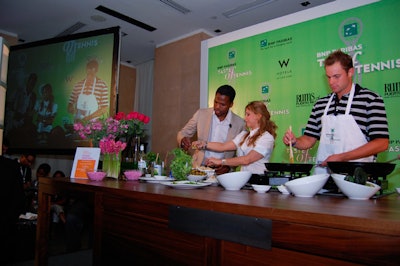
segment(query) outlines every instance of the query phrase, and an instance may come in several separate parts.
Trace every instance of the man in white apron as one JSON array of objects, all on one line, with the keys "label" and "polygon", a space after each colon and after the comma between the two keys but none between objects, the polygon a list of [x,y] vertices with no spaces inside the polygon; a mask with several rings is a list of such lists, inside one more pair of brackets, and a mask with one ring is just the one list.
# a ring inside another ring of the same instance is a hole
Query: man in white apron
[{"label": "man in white apron", "polygon": [[382,98],[374,92],[352,83],[352,78],[354,74],[354,70],[352,62],[352,58],[348,55],[338,50],[325,59],[325,70],[329,85],[333,93],[325,97],[321,98],[315,103],[303,136],[296,138],[292,131],[288,130],[283,137],[283,141],[287,146],[291,143],[296,149],[304,150],[312,148],[319,139],[319,145],[317,155],[317,166],[315,169],[315,174],[327,173],[327,161],[355,161],[370,162],[374,161],[377,154],[387,149],[389,144],[389,136],[386,112]]},{"label": "man in white apron", "polygon": [[76,109],[75,119],[82,119],[92,114],[98,110],[98,103],[95,94],[94,95],[95,90],[96,78],[94,78],[94,80],[92,84],[92,89],[90,94],[84,94],[84,91],[87,79],[86,78],[82,86],[82,90],[78,97],[76,107],[77,111]]},{"label": "man in white apron", "polygon": [[97,60],[93,59],[87,63],[86,68],[86,78],[82,80],[75,84],[71,95],[69,100],[68,111],[74,114],[74,120],[89,120],[103,115],[108,113],[109,101],[109,93],[108,88],[104,81],[97,77],[98,68],[98,64]]}]

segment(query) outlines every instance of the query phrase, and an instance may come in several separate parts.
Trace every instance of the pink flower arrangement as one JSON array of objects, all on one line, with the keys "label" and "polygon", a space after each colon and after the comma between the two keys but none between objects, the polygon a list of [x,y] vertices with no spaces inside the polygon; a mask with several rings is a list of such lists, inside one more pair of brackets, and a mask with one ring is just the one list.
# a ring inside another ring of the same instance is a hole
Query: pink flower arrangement
[{"label": "pink flower arrangement", "polygon": [[131,112],[125,115],[125,112],[119,112],[112,117],[104,118],[98,118],[87,121],[74,123],[74,129],[81,139],[87,139],[92,141],[95,146],[99,145],[102,153],[113,153],[121,151],[126,148],[126,143],[121,140],[125,137],[134,135],[143,137],[144,133],[144,124],[149,123],[150,119],[149,117],[138,112]]},{"label": "pink flower arrangement", "polygon": [[100,150],[101,148],[101,153],[106,154],[106,153],[111,154],[117,154],[119,153],[126,148],[127,143],[117,140],[119,141],[116,141],[113,139],[104,138],[100,140],[99,144]]}]

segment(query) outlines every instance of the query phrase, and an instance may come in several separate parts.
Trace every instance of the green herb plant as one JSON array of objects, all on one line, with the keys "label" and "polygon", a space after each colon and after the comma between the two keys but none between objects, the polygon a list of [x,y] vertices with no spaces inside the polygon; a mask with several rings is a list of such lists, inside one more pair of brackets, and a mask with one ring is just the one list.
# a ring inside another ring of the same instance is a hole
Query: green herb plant
[{"label": "green herb plant", "polygon": [[155,152],[151,151],[147,153],[146,156],[146,160],[148,163],[155,162],[156,158],[157,158],[157,154]]},{"label": "green herb plant", "polygon": [[183,150],[179,148],[174,148],[176,149],[172,150],[172,154],[174,155],[174,159],[171,161],[170,168],[172,172],[172,174],[176,180],[186,180],[187,176],[190,172],[192,168],[192,157],[184,152]]}]

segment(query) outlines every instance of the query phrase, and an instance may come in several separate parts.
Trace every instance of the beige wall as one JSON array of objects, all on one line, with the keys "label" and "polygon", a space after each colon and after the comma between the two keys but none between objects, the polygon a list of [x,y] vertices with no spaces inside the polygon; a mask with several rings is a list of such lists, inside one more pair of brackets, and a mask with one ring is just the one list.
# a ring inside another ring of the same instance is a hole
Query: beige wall
[{"label": "beige wall", "polygon": [[153,104],[152,127],[152,151],[159,152],[163,159],[167,152],[177,147],[176,138],[176,134],[185,124],[199,107],[200,103],[200,67],[201,41],[205,40],[212,37],[204,33],[199,33],[194,35],[158,48],[155,50],[154,71],[154,89]]},{"label": "beige wall", "polygon": [[0,36],[4,38],[7,42],[8,45],[10,46],[18,44],[18,38],[15,36],[8,35],[4,33],[1,33],[0,31]]},{"label": "beige wall", "polygon": [[118,99],[118,110],[116,111],[121,111],[127,113],[133,111],[134,104],[134,100],[136,84],[136,69],[132,67],[120,64],[120,69],[119,78],[118,91],[119,96]]}]

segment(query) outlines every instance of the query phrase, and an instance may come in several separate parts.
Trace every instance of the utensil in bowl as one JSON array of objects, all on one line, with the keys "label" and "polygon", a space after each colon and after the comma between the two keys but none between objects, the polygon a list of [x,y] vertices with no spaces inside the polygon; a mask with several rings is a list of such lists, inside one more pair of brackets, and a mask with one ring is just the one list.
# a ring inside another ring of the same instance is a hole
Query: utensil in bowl
[{"label": "utensil in bowl", "polygon": [[331,174],[331,176],[341,192],[349,198],[351,199],[360,200],[366,200],[370,198],[378,192],[381,188],[380,186],[371,182],[366,182],[367,185],[359,184],[348,181],[344,179],[347,175],[337,174]]},{"label": "utensil in bowl", "polygon": [[[293,153],[292,140],[290,140],[289,146],[290,150],[289,155],[289,161],[290,163],[294,163],[294,157]],[[292,132],[292,128],[291,124],[289,128],[290,132]]]},{"label": "utensil in bowl", "polygon": [[293,194],[298,197],[312,197],[320,190],[321,190],[327,181],[330,175],[328,174],[316,174],[318,175],[313,175],[299,178],[289,181],[284,184],[287,189]]},{"label": "utensil in bowl", "polygon": [[249,180],[252,175],[253,174],[249,171],[239,171],[235,172],[231,172],[216,176],[218,181],[225,189],[226,190],[231,190],[235,191],[236,190],[240,190]]}]

